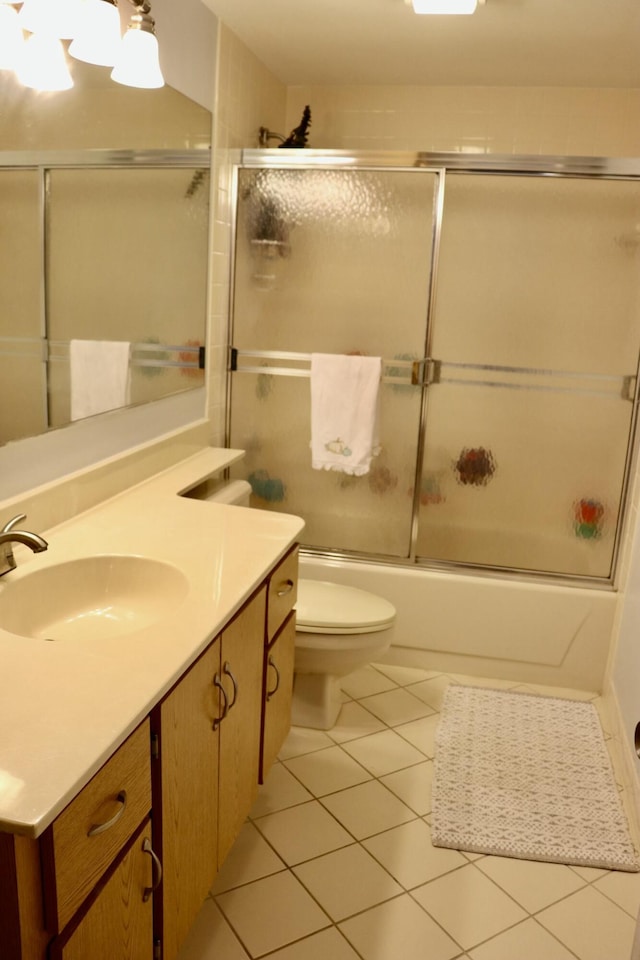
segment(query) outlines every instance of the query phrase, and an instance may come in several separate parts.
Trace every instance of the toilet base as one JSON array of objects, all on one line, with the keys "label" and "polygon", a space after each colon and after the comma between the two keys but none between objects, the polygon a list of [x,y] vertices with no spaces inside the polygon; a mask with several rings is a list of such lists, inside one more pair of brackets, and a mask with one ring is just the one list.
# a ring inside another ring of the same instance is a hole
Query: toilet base
[{"label": "toilet base", "polygon": [[295,673],[294,680],[291,721],[293,725],[323,730],[331,729],[337,721],[343,702],[339,678],[333,675],[314,673]]}]

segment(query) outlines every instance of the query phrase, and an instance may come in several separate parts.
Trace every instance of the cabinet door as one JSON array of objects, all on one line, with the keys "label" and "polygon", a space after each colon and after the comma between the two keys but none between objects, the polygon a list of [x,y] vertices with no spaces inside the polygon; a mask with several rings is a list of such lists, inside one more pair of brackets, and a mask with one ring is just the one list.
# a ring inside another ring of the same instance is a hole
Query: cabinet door
[{"label": "cabinet door", "polygon": [[222,648],[221,652],[222,678],[229,702],[228,712],[220,726],[220,793],[218,817],[218,866],[222,865],[257,795],[260,753],[263,656],[266,607],[266,588],[263,587],[221,634]]},{"label": "cabinet door", "polygon": [[173,960],[209,890],[217,870],[218,720],[220,713],[219,692],[215,682],[220,672],[220,639],[209,647],[152,715],[152,730],[159,736],[159,760],[154,766],[154,841],[159,850],[163,866],[162,897],[156,908],[155,926],[163,944],[163,960]]},{"label": "cabinet door", "polygon": [[86,912],[81,912],[79,922],[70,924],[68,929],[51,943],[50,960],[134,960],[150,960],[153,951],[152,878],[151,858],[147,855],[151,840],[150,824],[148,820],[125,854],[114,866],[89,902]]},{"label": "cabinet door", "polygon": [[291,723],[291,707],[293,686],[295,643],[295,615],[292,612],[275,640],[268,649],[265,668],[264,711],[264,725],[261,770],[261,782],[263,782],[289,731]]}]

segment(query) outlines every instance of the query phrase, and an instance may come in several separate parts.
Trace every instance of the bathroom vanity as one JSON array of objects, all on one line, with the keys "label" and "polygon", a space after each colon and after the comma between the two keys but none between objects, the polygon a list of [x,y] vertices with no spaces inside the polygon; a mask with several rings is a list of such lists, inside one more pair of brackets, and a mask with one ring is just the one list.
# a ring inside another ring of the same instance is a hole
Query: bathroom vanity
[{"label": "bathroom vanity", "polygon": [[[7,960],[173,960],[238,833],[289,728],[295,630],[293,607],[297,583],[297,538],[304,524],[299,518],[194,500],[180,495],[220,469],[220,451],[207,450],[45,534],[50,550],[38,556],[16,551],[19,567],[0,581],[0,625],[3,603],[24,579],[25,597],[38,573],[45,588],[60,566],[71,575],[96,558],[113,557],[114,570],[136,558],[141,562],[126,568],[129,597],[113,575],[117,624],[102,625],[100,615],[85,617],[88,630],[66,634],[53,622],[45,627],[26,617],[25,635],[0,630],[0,955]],[[163,592],[172,603],[143,603],[148,573],[160,570],[141,561],[163,564]],[[46,609],[54,603],[45,590],[33,603]],[[63,587],[59,591],[58,603],[72,603]],[[81,595],[84,580],[78,574],[75,589]]]}]

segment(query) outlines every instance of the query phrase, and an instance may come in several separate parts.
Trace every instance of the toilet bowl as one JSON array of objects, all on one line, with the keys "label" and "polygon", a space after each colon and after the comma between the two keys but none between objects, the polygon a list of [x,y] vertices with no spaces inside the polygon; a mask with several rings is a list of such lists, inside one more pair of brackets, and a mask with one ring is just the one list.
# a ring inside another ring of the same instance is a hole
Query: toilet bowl
[{"label": "toilet bowl", "polygon": [[[390,602],[367,591],[331,582],[299,579],[296,607],[296,629],[292,721],[294,725],[326,730],[334,726],[343,702],[340,679],[382,655],[389,649],[392,641],[396,615],[395,608]],[[248,507],[251,488],[245,481],[222,482],[207,489],[203,499]]]},{"label": "toilet bowl", "polygon": [[391,644],[396,614],[395,608],[390,602],[367,591],[331,582],[299,579],[296,609],[296,634],[292,720],[294,725],[323,729],[329,729],[335,724],[343,702],[340,678],[360,668],[385,653]]}]

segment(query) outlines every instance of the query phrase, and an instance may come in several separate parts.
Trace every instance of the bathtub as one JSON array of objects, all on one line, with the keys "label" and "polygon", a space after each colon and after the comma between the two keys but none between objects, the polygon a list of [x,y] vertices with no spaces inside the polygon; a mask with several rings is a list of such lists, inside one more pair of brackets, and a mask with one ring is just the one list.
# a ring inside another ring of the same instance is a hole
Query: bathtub
[{"label": "bathtub", "polygon": [[334,581],[362,588],[383,596],[397,607],[397,621],[393,644],[385,658],[386,662],[474,676],[483,676],[598,692],[602,690],[613,628],[616,594],[611,591],[448,573],[347,560],[327,559],[302,555],[299,575],[310,579]]}]

